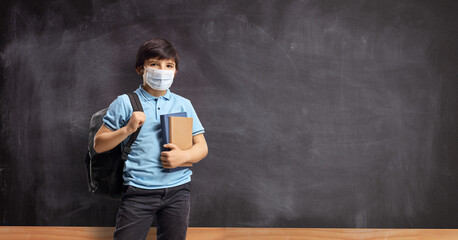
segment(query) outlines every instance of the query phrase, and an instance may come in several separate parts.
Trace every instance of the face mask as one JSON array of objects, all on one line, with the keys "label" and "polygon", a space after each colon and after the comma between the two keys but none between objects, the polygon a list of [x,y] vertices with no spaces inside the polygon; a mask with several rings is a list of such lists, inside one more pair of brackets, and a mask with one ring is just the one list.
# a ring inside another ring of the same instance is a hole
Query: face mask
[{"label": "face mask", "polygon": [[168,89],[172,85],[175,71],[171,70],[165,70],[150,68],[144,68],[144,71],[143,78],[145,81],[152,89],[157,90],[164,90]]}]

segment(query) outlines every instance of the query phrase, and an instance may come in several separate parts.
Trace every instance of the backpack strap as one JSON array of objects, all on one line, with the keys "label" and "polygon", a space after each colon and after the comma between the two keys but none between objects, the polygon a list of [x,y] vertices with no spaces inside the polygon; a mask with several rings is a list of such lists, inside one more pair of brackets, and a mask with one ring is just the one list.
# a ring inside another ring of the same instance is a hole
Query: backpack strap
[{"label": "backpack strap", "polygon": [[[133,143],[136,139],[140,131],[141,127],[141,125],[137,130],[137,131],[132,134],[128,142],[123,149],[122,158],[125,162],[127,160],[127,156],[131,151],[131,147]],[[139,111],[143,112],[143,110],[140,99],[136,93],[127,93],[133,108],[133,111]]]},{"label": "backpack strap", "polygon": [[127,96],[128,94],[130,100],[133,107],[133,111],[142,111],[143,113],[143,109],[141,103],[141,102],[138,95],[137,94],[132,92],[133,93],[127,93]]}]

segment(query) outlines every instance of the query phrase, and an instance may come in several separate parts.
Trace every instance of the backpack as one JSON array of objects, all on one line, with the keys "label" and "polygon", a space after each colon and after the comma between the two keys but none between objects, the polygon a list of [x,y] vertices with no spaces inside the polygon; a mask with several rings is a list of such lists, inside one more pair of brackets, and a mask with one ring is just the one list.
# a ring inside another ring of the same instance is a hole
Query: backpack
[{"label": "backpack", "polygon": [[[121,200],[123,181],[123,168],[128,155],[131,150],[131,146],[138,136],[141,127],[138,128],[137,131],[132,134],[130,139],[123,149],[121,147],[121,143],[111,150],[100,153],[95,152],[93,148],[94,138],[103,123],[103,117],[107,114],[108,107],[93,114],[90,122],[88,150],[85,158],[85,162],[88,184],[88,189],[90,193],[115,200]],[[128,93],[128,95],[134,111],[143,111],[143,109],[138,95],[134,93]]]}]

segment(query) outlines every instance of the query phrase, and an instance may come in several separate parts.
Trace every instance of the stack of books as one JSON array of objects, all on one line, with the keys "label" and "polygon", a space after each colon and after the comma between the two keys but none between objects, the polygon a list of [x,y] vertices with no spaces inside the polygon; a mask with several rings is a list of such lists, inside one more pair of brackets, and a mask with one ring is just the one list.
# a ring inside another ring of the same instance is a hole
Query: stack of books
[{"label": "stack of books", "polygon": [[[160,116],[161,125],[162,131],[162,136],[163,144],[171,143],[176,145],[182,150],[186,150],[192,147],[193,144],[192,139],[192,127],[193,125],[192,118],[187,117],[186,112],[179,112],[177,113],[165,114]],[[185,163],[177,168],[184,167],[192,167],[192,163]],[[167,151],[171,149],[163,149]]]}]

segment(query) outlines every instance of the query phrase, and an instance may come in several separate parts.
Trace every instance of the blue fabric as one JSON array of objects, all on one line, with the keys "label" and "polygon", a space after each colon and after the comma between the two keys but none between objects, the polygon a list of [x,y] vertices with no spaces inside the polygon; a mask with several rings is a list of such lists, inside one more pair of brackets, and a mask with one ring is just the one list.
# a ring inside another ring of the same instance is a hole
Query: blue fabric
[{"label": "blue fabric", "polygon": [[[124,167],[124,184],[146,189],[156,189],[174,187],[191,181],[192,170],[189,168],[180,168],[175,171],[169,171],[162,166],[160,159],[160,154],[162,150],[162,134],[160,120],[160,114],[179,112],[186,112],[188,117],[193,117],[193,135],[204,133],[204,129],[190,101],[190,100],[173,93],[168,90],[164,96],[154,97],[144,90],[141,85],[135,91],[139,96],[144,112],[146,116],[145,121],[136,140],[131,147],[132,151],[129,155]],[[117,97],[110,105],[106,114],[103,119],[103,124],[110,129],[115,131],[127,125],[134,110],[126,93]],[[130,137],[128,137],[121,144],[123,148]]]}]

